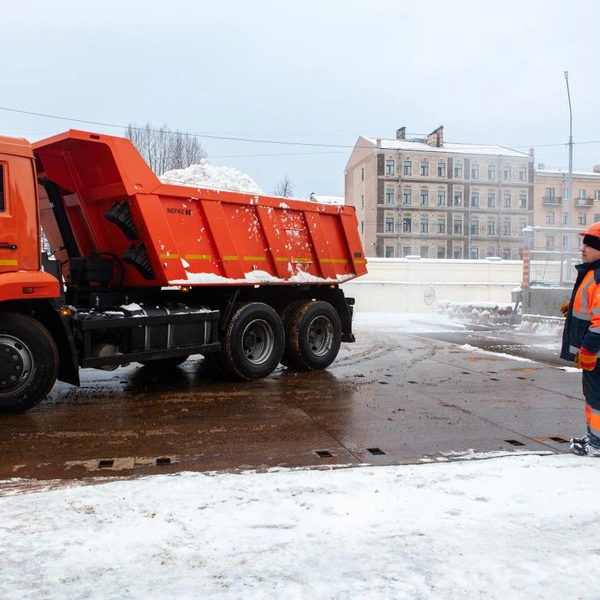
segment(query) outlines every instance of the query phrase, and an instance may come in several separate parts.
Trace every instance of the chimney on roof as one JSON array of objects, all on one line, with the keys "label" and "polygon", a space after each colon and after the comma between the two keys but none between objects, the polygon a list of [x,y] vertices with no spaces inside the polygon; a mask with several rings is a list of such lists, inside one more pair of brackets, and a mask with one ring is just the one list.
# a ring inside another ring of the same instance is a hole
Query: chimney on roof
[{"label": "chimney on roof", "polygon": [[399,140],[405,140],[406,138],[406,127],[402,127],[396,130],[396,139]]},{"label": "chimney on roof", "polygon": [[427,144],[434,147],[443,147],[443,126],[439,126],[437,129],[430,133],[427,137]]},{"label": "chimney on roof", "polygon": [[600,165],[594,165],[593,168],[593,172],[596,173],[600,173]]},{"label": "chimney on roof", "polygon": [[545,170],[545,163],[538,163],[538,170]]},{"label": "chimney on roof", "polygon": [[529,151],[529,156],[534,157],[534,148],[530,148]]}]

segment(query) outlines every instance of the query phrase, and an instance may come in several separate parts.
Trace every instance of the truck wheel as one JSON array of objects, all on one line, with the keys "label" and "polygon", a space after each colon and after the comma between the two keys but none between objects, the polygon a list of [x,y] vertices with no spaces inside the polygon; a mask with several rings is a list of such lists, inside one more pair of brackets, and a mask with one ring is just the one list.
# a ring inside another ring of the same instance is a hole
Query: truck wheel
[{"label": "truck wheel", "polygon": [[285,362],[286,366],[300,370],[313,370],[326,368],[336,359],[341,343],[341,321],[336,311],[329,303],[320,301],[309,301],[296,305],[286,319],[285,332],[286,339]]},{"label": "truck wheel", "polygon": [[23,412],[35,406],[45,398],[52,388],[56,380],[59,362],[58,351],[55,343],[47,329],[34,319],[18,313],[1,313],[0,318],[0,412]]},{"label": "truck wheel", "polygon": [[224,332],[222,338],[221,364],[228,374],[239,380],[251,380],[258,379],[268,376],[278,365],[282,357],[284,346],[284,332],[282,323],[276,311],[266,304],[257,302],[242,304],[236,306]]}]

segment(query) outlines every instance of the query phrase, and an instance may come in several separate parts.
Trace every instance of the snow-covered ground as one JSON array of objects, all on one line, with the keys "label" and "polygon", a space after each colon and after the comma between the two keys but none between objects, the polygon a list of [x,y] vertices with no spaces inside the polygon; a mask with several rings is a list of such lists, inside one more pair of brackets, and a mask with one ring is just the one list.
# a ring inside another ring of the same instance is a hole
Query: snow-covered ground
[{"label": "snow-covered ground", "polygon": [[281,598],[412,599],[600,598],[600,543],[598,539],[600,462],[568,455],[543,456],[515,454],[511,456],[395,467],[358,467],[327,470],[272,470],[265,473],[164,475],[83,487],[71,485],[0,497],[0,597],[13,600],[18,598],[121,599]]},{"label": "snow-covered ground", "polygon": [[[58,482],[29,482],[16,479],[0,482],[0,598],[5,599],[222,599],[330,599],[474,599],[537,598],[600,599],[600,541],[598,537],[600,460],[566,455],[515,453],[500,455],[451,454],[432,463],[377,467],[340,467],[329,469],[275,469],[259,472],[162,475],[88,485],[82,481]],[[357,325],[409,331],[420,317],[357,315]]]}]

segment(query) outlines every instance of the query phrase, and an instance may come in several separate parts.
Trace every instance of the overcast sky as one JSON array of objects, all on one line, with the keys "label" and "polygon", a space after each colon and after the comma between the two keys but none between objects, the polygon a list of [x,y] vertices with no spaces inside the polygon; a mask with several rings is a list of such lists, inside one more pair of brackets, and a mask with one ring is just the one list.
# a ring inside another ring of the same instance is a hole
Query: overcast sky
[{"label": "overcast sky", "polygon": [[[597,51],[600,7],[598,0],[506,0],[496,3],[473,0],[377,0],[131,0],[105,0],[95,3],[72,0],[6,2],[2,10],[3,83],[0,94],[0,133],[38,139],[72,128],[121,135],[127,123],[163,125],[198,135],[213,164],[233,166],[249,175],[269,194],[286,173],[295,185],[295,195],[344,194],[343,170],[358,136],[393,138],[398,127],[406,126],[408,133],[425,134],[443,124],[447,141],[497,143],[525,149],[535,147],[536,162],[568,170],[569,109],[564,71],[568,70],[573,112],[574,168],[587,169],[600,162],[600,62]],[[20,113],[14,110],[66,118],[57,119]],[[248,142],[242,140],[262,140],[281,143]]]}]

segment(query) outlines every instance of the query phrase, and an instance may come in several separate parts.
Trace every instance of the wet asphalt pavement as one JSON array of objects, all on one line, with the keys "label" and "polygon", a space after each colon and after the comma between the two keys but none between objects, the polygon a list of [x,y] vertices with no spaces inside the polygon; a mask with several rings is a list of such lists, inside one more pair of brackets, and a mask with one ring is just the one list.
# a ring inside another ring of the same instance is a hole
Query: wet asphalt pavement
[{"label": "wet asphalt pavement", "polygon": [[[361,464],[397,464],[458,458],[474,452],[523,451],[568,452],[568,436],[582,432],[584,416],[580,373],[557,368],[566,364],[557,359],[559,337],[517,333],[511,330],[489,332],[444,330],[416,325],[409,331],[391,327],[387,332],[356,327],[357,344],[344,344],[337,361],[326,371],[296,374],[281,367],[268,378],[257,382],[234,383],[211,380],[199,355],[166,375],[135,364],[112,372],[83,370],[81,389],[58,383],[50,397],[32,411],[21,415],[0,415],[0,478],[59,479],[89,477],[128,477],[185,470],[202,471]],[[514,360],[510,355],[530,360]]]}]

